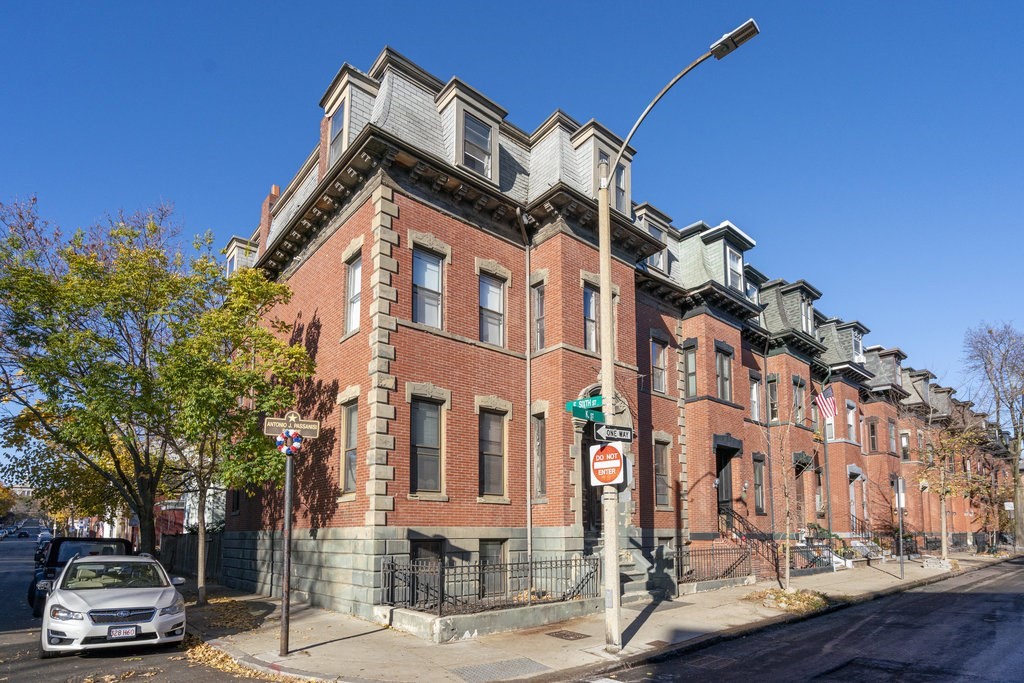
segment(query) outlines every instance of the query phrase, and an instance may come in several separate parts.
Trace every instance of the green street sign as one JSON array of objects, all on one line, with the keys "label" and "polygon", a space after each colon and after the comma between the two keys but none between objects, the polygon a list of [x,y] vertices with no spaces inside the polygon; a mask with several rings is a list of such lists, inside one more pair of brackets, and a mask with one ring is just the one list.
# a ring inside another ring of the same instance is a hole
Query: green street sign
[{"label": "green street sign", "polygon": [[574,418],[581,419],[593,422],[605,422],[606,420],[604,413],[598,411],[580,408],[576,407],[572,407],[570,412]]},{"label": "green street sign", "polygon": [[602,396],[597,396],[565,402],[565,410],[568,412],[572,412],[574,408],[585,409],[592,409],[601,407],[603,403]]}]

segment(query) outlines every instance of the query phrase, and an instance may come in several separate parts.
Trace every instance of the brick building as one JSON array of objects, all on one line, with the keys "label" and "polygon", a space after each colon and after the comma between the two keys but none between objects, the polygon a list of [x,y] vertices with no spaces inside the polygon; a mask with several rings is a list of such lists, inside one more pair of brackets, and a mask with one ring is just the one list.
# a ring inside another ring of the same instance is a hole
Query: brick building
[{"label": "brick building", "polygon": [[[297,459],[293,588],[316,604],[369,617],[380,600],[380,566],[385,557],[483,562],[601,553],[599,490],[589,485],[588,456],[593,430],[562,410],[568,400],[599,395],[597,167],[620,147],[622,139],[594,120],[581,124],[558,110],[530,133],[507,122],[505,109],[456,77],[444,82],[387,48],[366,73],[344,64],[320,101],[324,116],[314,149],[285,189],[272,187],[251,237],[233,239],[226,250],[230,269],[254,265],[290,285],[295,297],[277,311],[317,362],[316,377],[299,388],[297,411],[323,426]],[[864,450],[864,424],[890,447],[892,434],[925,434],[918,403],[942,395],[925,375],[910,373],[923,390],[900,389],[902,351],[863,349],[864,326],[823,317],[812,306],[822,294],[805,281],[771,280],[745,261],[756,242],[735,225],[695,223],[681,229],[651,204],[633,202],[629,147],[611,178],[616,380],[615,412],[637,435],[625,452],[631,477],[618,496],[624,566],[645,588],[661,577],[658,557],[682,544],[730,543],[743,523],[780,538],[827,519],[839,535],[886,516],[885,491],[893,474],[914,468],[893,449]],[[281,495],[271,490],[257,497],[229,494],[222,573],[226,582],[272,592],[279,582]],[[839,414],[822,427],[813,398],[826,380],[834,387]],[[922,533],[938,528],[921,490],[909,514]]]}]

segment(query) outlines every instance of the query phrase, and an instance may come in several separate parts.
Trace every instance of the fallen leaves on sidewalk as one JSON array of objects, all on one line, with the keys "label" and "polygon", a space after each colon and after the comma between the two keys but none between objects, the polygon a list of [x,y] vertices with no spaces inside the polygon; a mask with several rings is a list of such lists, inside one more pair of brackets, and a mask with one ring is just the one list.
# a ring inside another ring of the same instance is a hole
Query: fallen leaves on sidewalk
[{"label": "fallen leaves on sidewalk", "polygon": [[773,588],[752,593],[744,598],[751,601],[761,602],[763,606],[798,614],[812,613],[824,609],[835,602],[823,593],[807,590],[794,591],[790,592],[779,588]]},{"label": "fallen leaves on sidewalk", "polygon": [[262,619],[253,614],[246,603],[229,598],[212,598],[206,607],[208,611],[208,625],[215,628],[229,628],[244,631],[255,629],[260,625]]},{"label": "fallen leaves on sidewalk", "polygon": [[209,667],[232,674],[239,678],[252,679],[285,683],[292,683],[305,679],[300,679],[279,674],[272,674],[248,668],[240,664],[226,653],[216,649],[192,635],[188,635],[185,640],[186,656],[189,662]]}]

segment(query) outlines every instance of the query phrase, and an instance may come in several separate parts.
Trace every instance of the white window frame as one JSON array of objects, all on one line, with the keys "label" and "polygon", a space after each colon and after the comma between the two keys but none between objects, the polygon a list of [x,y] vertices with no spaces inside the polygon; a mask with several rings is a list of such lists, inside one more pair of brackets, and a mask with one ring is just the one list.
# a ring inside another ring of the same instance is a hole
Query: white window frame
[{"label": "white window frame", "polygon": [[852,333],[853,345],[853,361],[863,363],[865,359],[863,349],[863,335],[859,332],[855,331]]},{"label": "white window frame", "polygon": [[[479,337],[480,341],[498,346],[503,346],[505,333],[504,318],[505,281],[492,274],[481,272],[479,276]],[[491,329],[496,324],[496,332],[492,334]]]},{"label": "white window frame", "polygon": [[[664,247],[647,258],[648,265],[664,272],[666,270],[665,263],[666,252]],[[665,243],[665,231],[659,227],[654,225],[648,220],[648,230],[650,234],[663,244]]]},{"label": "white window frame", "polygon": [[717,397],[723,401],[732,402],[732,365],[733,359],[732,354],[716,348],[716,375]]},{"label": "white window frame", "polygon": [[545,342],[545,282],[539,282],[531,287],[533,326],[534,343],[535,351],[544,348]]},{"label": "white window frame", "polygon": [[[494,130],[492,126],[479,117],[468,111],[463,111],[462,131],[463,141],[463,154],[462,165],[472,171],[489,179],[491,178],[492,164],[492,149]],[[483,130],[486,130],[485,144],[481,146],[480,141],[473,138],[482,134]],[[479,129],[473,130],[475,125],[479,125]]]},{"label": "white window frame", "polygon": [[743,253],[727,244],[726,247],[726,283],[729,287],[746,295],[743,284],[744,280],[743,271]]},{"label": "white window frame", "polygon": [[333,165],[342,154],[346,146],[345,126],[345,118],[347,110],[346,104],[346,100],[342,99],[334,113],[331,116],[330,121],[328,166]]},{"label": "white window frame", "polygon": [[345,333],[348,334],[358,329],[360,324],[362,265],[361,256],[357,256],[346,263],[346,300],[345,323]]},{"label": "white window frame", "polygon": [[848,401],[846,403],[846,413],[847,439],[851,442],[856,443],[857,439],[856,431],[857,427],[856,414],[857,409],[855,403]]},{"label": "white window frame", "polygon": [[358,402],[354,400],[342,405],[342,419],[344,434],[342,443],[341,476],[341,488],[343,494],[356,494],[356,471],[358,459],[357,453],[358,447]]},{"label": "white window frame", "polygon": [[[443,279],[444,257],[425,249],[413,248],[413,303],[412,316],[414,322],[436,328],[442,328],[443,314]],[[436,289],[432,288],[435,283],[426,281],[429,273],[422,270],[424,266],[436,265]],[[436,311],[436,315],[430,316],[431,311]],[[417,283],[418,279],[424,282]],[[423,308],[422,312],[418,309]]]},{"label": "white window frame", "polygon": [[583,332],[584,350],[600,353],[600,292],[598,288],[589,284],[584,284],[583,291]]},{"label": "white window frame", "polygon": [[667,393],[667,345],[663,340],[651,338],[651,361],[652,391],[659,393]]},{"label": "white window frame", "polygon": [[801,296],[801,328],[803,332],[813,336],[815,331],[814,322],[814,316],[813,303],[807,296]]},{"label": "white window frame", "polygon": [[758,378],[751,378],[750,383],[750,416],[755,422],[759,422],[761,418],[760,402],[761,382]]}]

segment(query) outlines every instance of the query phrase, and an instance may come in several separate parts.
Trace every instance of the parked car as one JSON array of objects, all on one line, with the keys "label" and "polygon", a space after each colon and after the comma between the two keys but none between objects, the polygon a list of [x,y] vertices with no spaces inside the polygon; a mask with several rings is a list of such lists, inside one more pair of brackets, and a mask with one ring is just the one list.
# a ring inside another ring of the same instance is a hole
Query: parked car
[{"label": "parked car", "polygon": [[49,540],[38,542],[35,552],[34,561],[37,567],[43,564],[45,561],[51,541]]},{"label": "parked car", "polygon": [[47,530],[42,530],[37,536],[37,542],[41,542],[45,540],[50,540],[54,537],[51,532]]},{"label": "parked car", "polygon": [[160,645],[180,642],[184,638],[186,618],[184,597],[174,588],[185,583],[183,578],[169,577],[159,562],[147,555],[127,556],[101,556],[78,557],[67,563],[57,579],[39,581],[39,586],[46,594],[40,641],[40,658],[50,658],[61,653],[144,644]]},{"label": "parked car", "polygon": [[38,587],[39,582],[45,580],[54,580],[68,561],[75,556],[83,557],[105,555],[133,555],[133,545],[129,540],[117,538],[94,538],[58,537],[51,540],[42,563],[37,565],[32,581],[28,586],[27,601],[33,609],[33,616],[38,617],[43,616],[43,606],[46,596]]},{"label": "parked car", "polygon": [[18,539],[19,538],[27,538],[29,537],[29,533],[27,531],[23,530],[19,530],[17,534]]}]

